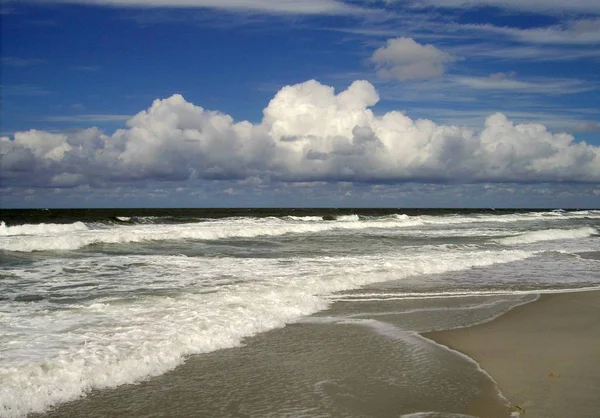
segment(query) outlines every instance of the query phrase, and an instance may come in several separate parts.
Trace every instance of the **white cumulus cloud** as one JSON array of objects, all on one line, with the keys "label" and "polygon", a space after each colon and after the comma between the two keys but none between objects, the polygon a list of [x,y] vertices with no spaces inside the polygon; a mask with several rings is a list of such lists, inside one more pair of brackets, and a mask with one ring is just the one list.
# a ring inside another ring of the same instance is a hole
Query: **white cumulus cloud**
[{"label": "white cumulus cloud", "polygon": [[371,57],[371,61],[377,66],[378,74],[384,78],[392,78],[400,80],[427,79],[441,76],[445,71],[446,64],[455,60],[453,56],[429,44],[425,45],[420,44],[411,38],[405,37],[388,39],[385,45],[376,50]]},{"label": "white cumulus cloud", "polygon": [[140,112],[129,120],[126,127],[108,135],[96,128],[62,134],[31,130],[0,138],[0,153],[2,157],[2,180],[5,187],[17,186],[68,187],[83,185],[102,187],[150,181],[183,181],[191,179],[259,179],[263,182],[315,182],[319,181],[387,183],[413,181],[470,183],[475,182],[567,182],[600,183],[600,147],[574,141],[572,135],[552,133],[542,124],[515,124],[499,113],[490,115],[480,129],[437,124],[430,120],[414,120],[398,110],[377,116],[370,108],[380,99],[375,89],[368,81],[355,81],[347,89],[336,94],[333,88],[312,80],[280,89],[264,110],[262,123],[238,122],[228,115],[204,109],[186,101],[180,94],[154,101],[150,108]]}]

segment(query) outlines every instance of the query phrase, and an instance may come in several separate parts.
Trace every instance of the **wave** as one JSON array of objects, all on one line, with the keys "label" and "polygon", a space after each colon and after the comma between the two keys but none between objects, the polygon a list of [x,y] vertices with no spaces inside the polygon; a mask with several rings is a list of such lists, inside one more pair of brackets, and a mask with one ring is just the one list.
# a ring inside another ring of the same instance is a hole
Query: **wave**
[{"label": "wave", "polygon": [[520,214],[506,214],[498,215],[484,214],[462,215],[453,215],[439,216],[423,215],[419,217],[426,224],[438,225],[453,224],[486,223],[498,223],[502,224],[509,223],[528,222],[579,219],[600,219],[600,211],[583,211],[579,212],[535,212]]},{"label": "wave", "polygon": [[307,222],[334,221],[346,222],[367,221],[376,221],[418,219],[430,224],[452,224],[490,222],[497,222],[501,223],[550,219],[600,219],[600,210],[589,210],[567,211],[561,209],[552,211],[532,212],[498,213],[485,212],[438,214],[431,214],[423,213],[410,215],[405,213],[369,214],[368,212],[355,214],[337,214],[324,209],[321,214],[301,215],[276,215],[263,216],[256,214],[227,216],[226,211],[213,218],[211,213],[195,215],[178,215],[175,209],[172,215],[148,216],[142,216],[131,214],[113,215],[106,217],[80,219],[81,222],[96,224],[179,224],[226,220],[233,221],[242,219],[249,220],[262,220],[266,219],[277,220]]},{"label": "wave", "polygon": [[121,216],[117,216],[114,218],[116,222],[122,223],[128,223],[126,224],[132,223],[134,222],[131,217]]},{"label": "wave", "polygon": [[550,229],[527,232],[517,235],[496,240],[496,242],[504,245],[525,244],[543,241],[561,240],[585,238],[598,234],[598,231],[592,227],[580,227],[582,228],[568,229]]},{"label": "wave", "polygon": [[291,215],[283,217],[284,220],[296,221],[311,222],[316,222],[323,220],[323,216],[296,216]]},{"label": "wave", "polygon": [[475,416],[465,414],[447,413],[443,413],[432,411],[430,412],[419,412],[407,414],[400,415],[400,418],[478,418]]},{"label": "wave", "polygon": [[341,215],[336,217],[337,222],[338,221],[345,222],[356,222],[360,220],[359,215],[354,214],[352,215]]},{"label": "wave", "polygon": [[90,230],[83,222],[79,222],[69,223],[71,224],[47,224],[43,223],[37,224],[25,224],[21,225],[7,226],[4,222],[0,222],[0,236],[34,235],[38,235],[59,234]]},{"label": "wave", "polygon": [[280,218],[273,217],[272,219],[278,219],[298,221],[309,222],[329,221],[348,222],[356,222],[360,220],[377,219],[385,219],[387,216],[375,217],[369,217],[357,215],[358,214],[344,215],[326,214],[321,216],[295,216],[291,215]]},{"label": "wave", "polygon": [[[0,367],[0,377],[5,388],[0,404],[0,416],[19,416],[44,410],[54,404],[76,399],[92,389],[108,388],[162,374],[181,364],[188,355],[208,352],[241,345],[244,338],[279,327],[326,308],[333,302],[327,296],[335,292],[348,291],[368,284],[411,276],[461,270],[475,266],[503,263],[529,257],[531,252],[507,251],[475,252],[434,257],[427,255],[413,256],[394,254],[384,257],[335,257],[298,261],[303,268],[309,267],[309,274],[299,276],[296,268],[282,272],[279,260],[225,258],[221,259],[156,256],[124,257],[125,262],[139,264],[150,280],[162,274],[170,274],[175,281],[198,279],[199,274],[214,277],[217,272],[244,279],[233,286],[220,286],[214,292],[198,294],[190,293],[170,297],[150,296],[128,300],[99,300],[86,305],[78,305],[71,310],[45,311],[27,315],[19,310],[6,312],[6,320],[26,330],[44,328],[44,333],[26,334],[34,341],[18,341],[32,352],[38,347],[41,351],[40,358],[26,364],[20,356],[6,352]],[[115,257],[109,257],[110,267],[116,263]],[[262,281],[252,280],[259,273]],[[89,260],[97,266],[99,259]]]},{"label": "wave", "polygon": [[419,220],[395,221],[391,224],[374,221],[351,220],[348,218],[338,222],[289,223],[278,219],[274,222],[267,219],[243,219],[236,221],[219,221],[172,225],[164,224],[153,224],[129,226],[115,226],[111,228],[99,228],[91,229],[81,223],[62,225],[55,229],[41,229],[39,234],[28,236],[17,232],[22,230],[33,231],[37,226],[33,225],[14,227],[5,227],[9,232],[0,242],[0,249],[8,251],[30,252],[35,251],[74,250],[95,244],[119,244],[149,241],[198,240],[213,240],[233,238],[251,238],[265,236],[279,236],[293,233],[297,234],[316,233],[333,230],[347,230],[373,228],[406,227],[422,224]]},{"label": "wave", "polygon": [[[516,296],[546,294],[571,293],[594,291],[600,290],[600,286],[588,286],[576,288],[571,287],[559,288],[541,289],[519,290],[510,289],[502,290],[472,290],[456,291],[434,292],[413,292],[391,293],[361,293],[335,294],[327,297],[333,301],[346,302],[365,302],[382,301],[405,300],[437,299],[460,298],[476,296]],[[443,310],[449,308],[439,308]]]},{"label": "wave", "polygon": [[[197,240],[215,240],[233,238],[247,238],[293,234],[318,233],[337,230],[348,230],[387,229],[391,231],[405,228],[428,227],[422,231],[422,236],[457,236],[456,231],[445,228],[454,225],[460,226],[458,236],[471,236],[480,234],[479,229],[468,230],[461,225],[482,224],[489,229],[495,223],[502,225],[507,222],[542,220],[550,222],[557,218],[600,216],[600,211],[586,211],[582,213],[544,212],[525,214],[489,215],[446,215],[442,216],[394,214],[376,217],[354,215],[342,215],[330,220],[318,216],[246,217],[211,219],[185,218],[161,217],[114,217],[105,223],[39,224],[30,224],[7,226],[3,221],[0,225],[0,249],[20,252],[64,250],[73,250],[96,244],[120,244],[150,241]],[[570,230],[549,229],[544,232],[537,231],[495,241],[506,245],[558,239],[579,238],[598,233],[593,227]],[[481,232],[484,236],[498,235],[497,231]],[[431,229],[439,226],[439,233]]]},{"label": "wave", "polygon": [[324,220],[330,221],[334,220],[339,221],[355,222],[360,220],[365,221],[379,221],[381,222],[393,220],[420,222],[425,225],[445,225],[479,223],[510,223],[534,221],[546,220],[573,219],[595,219],[600,218],[600,211],[592,210],[570,212],[562,210],[554,210],[556,211],[500,214],[498,215],[488,213],[437,215],[409,215],[400,213],[377,216],[361,215],[335,215],[331,214],[322,216],[286,216],[281,219],[309,222],[316,222]]}]

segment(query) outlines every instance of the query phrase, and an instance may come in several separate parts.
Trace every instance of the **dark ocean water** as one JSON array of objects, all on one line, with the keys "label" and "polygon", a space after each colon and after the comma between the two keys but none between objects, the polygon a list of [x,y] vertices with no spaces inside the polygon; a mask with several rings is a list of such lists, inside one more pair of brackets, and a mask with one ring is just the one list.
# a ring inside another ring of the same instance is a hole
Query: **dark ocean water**
[{"label": "dark ocean water", "polygon": [[175,223],[194,222],[205,219],[215,219],[233,217],[276,217],[297,216],[301,217],[310,216],[333,217],[347,215],[357,215],[367,217],[378,217],[402,213],[410,216],[431,215],[506,214],[543,212],[545,209],[497,209],[485,208],[481,209],[465,208],[461,209],[449,208],[303,208],[159,208],[129,208],[99,209],[3,209],[1,219],[7,226],[28,223],[70,223],[78,221],[85,222],[103,222],[118,221],[118,217],[145,218],[159,218],[156,222],[165,223],[171,222]]}]

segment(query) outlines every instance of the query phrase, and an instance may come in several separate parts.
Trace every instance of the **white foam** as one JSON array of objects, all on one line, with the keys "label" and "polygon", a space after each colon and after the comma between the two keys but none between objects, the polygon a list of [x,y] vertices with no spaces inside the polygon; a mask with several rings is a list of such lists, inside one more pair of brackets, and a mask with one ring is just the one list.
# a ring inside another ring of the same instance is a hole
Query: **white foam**
[{"label": "white foam", "polygon": [[345,215],[337,216],[336,219],[337,221],[344,222],[355,222],[359,221],[359,216],[355,214],[351,214],[353,215]]},{"label": "white foam", "polygon": [[528,222],[550,221],[576,219],[589,218],[596,219],[600,218],[600,211],[561,212],[549,211],[551,212],[534,212],[511,214],[500,214],[502,215],[486,214],[456,215],[439,216],[423,215],[419,217],[426,225],[444,225],[459,224],[482,223],[497,223],[501,224],[523,222],[530,223]]},{"label": "white foam", "polygon": [[[35,356],[23,356],[23,349],[12,355],[11,350],[4,353],[0,373],[3,388],[1,416],[19,416],[34,411],[41,411],[52,404],[74,399],[91,388],[111,387],[162,373],[180,364],[184,356],[239,345],[242,338],[283,325],[295,318],[325,307],[326,302],[295,287],[269,286],[253,283],[243,283],[220,292],[182,295],[175,297],[150,297],[131,301],[105,300],[67,311],[40,312],[35,316],[22,317],[18,311],[3,318],[10,324],[23,330],[22,335],[13,331],[13,347],[21,345],[24,350],[35,350]],[[192,276],[195,271],[216,268],[227,269],[227,265],[211,260],[179,260],[172,258],[161,260],[165,270],[181,262],[179,272]],[[255,272],[269,268],[259,262],[250,262]],[[225,260],[232,264],[230,270],[235,271],[239,260]],[[31,335],[31,329],[41,330],[38,334]],[[151,268],[148,273],[157,272]]]},{"label": "white foam", "polygon": [[543,241],[564,240],[582,238],[586,238],[599,233],[594,227],[580,227],[582,228],[566,229],[550,229],[527,232],[517,235],[496,240],[496,242],[504,245],[523,244],[533,243]]},{"label": "white foam", "polygon": [[346,302],[361,302],[384,301],[400,300],[421,299],[436,299],[459,298],[478,296],[506,296],[569,293],[592,291],[600,290],[600,286],[585,286],[587,287],[569,288],[561,288],[541,289],[519,290],[508,289],[506,290],[476,290],[462,291],[428,292],[374,293],[363,293],[335,294],[327,297],[332,300]]},{"label": "white foam", "polygon": [[570,212],[571,217],[572,216],[574,215],[576,216],[591,217],[600,216],[600,210],[584,210],[580,211],[576,211]]},{"label": "white foam", "polygon": [[78,222],[67,224],[47,224],[43,223],[37,224],[28,224],[8,226],[4,222],[0,222],[0,236],[33,235],[42,236],[60,234],[66,234],[79,231],[86,231],[90,229],[82,222]]},{"label": "white foam", "polygon": [[320,216],[296,216],[290,215],[285,217],[285,219],[293,220],[296,221],[313,222],[318,221],[322,221],[324,217]]},{"label": "white foam", "polygon": [[478,418],[471,415],[461,414],[447,413],[443,413],[432,411],[426,412],[419,412],[407,414],[400,415],[400,418]]}]

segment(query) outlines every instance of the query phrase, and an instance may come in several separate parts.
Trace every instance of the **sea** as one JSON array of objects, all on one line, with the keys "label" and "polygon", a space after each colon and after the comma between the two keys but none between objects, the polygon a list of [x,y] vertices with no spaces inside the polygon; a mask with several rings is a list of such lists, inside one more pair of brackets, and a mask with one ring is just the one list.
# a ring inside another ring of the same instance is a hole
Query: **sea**
[{"label": "sea", "polygon": [[[386,416],[426,417],[467,416],[465,406],[495,383],[474,361],[420,336],[423,332],[464,327],[490,320],[545,293],[600,289],[600,210],[390,209],[343,209],[142,209],[2,210],[0,217],[0,417],[19,417],[37,413],[59,416],[227,416],[251,417]],[[507,401],[494,389],[499,404]]]}]

